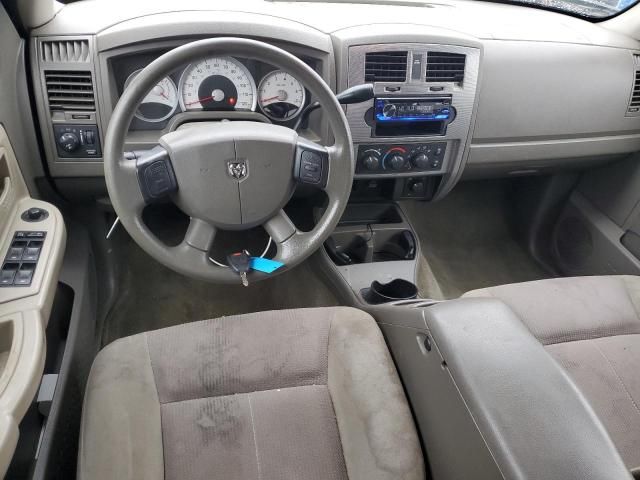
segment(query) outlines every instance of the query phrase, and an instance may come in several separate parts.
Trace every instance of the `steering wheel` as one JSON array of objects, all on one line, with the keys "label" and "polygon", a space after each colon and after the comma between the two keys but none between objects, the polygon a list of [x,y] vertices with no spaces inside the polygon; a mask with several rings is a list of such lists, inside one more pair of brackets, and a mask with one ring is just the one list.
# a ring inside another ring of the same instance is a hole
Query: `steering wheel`
[{"label": "steering wheel", "polygon": [[[165,53],[142,70],[123,93],[112,114],[105,141],[104,164],[106,183],[113,206],[123,225],[137,244],[151,256],[174,271],[202,280],[220,283],[239,283],[239,276],[229,268],[217,266],[209,260],[209,251],[218,229],[246,230],[261,224],[277,246],[276,260],[285,264],[271,275],[256,271],[249,272],[248,279],[253,282],[281,273],[298,264],[319,248],[335,228],[348,200],[355,168],[351,136],[346,118],[334,94],[320,76],[299,59],[281,49],[259,41],[236,38],[217,38],[191,42]],[[301,137],[292,129],[260,122],[234,121],[188,124],[161,137],[158,146],[138,156],[124,154],[125,137],[134,114],[146,94],[163,78],[182,66],[212,56],[235,56],[262,61],[289,72],[305,85],[322,107],[332,129],[334,145],[324,146]],[[152,233],[142,220],[144,206],[167,197],[191,218],[185,237],[178,246],[167,246]],[[299,183],[311,185],[326,192],[328,203],[323,215],[311,232],[298,231],[283,209]]]}]

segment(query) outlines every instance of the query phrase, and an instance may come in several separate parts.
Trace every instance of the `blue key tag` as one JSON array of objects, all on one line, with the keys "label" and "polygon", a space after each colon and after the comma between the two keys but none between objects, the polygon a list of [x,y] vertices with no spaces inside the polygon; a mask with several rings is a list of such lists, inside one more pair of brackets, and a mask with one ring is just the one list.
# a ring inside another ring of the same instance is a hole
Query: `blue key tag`
[{"label": "blue key tag", "polygon": [[273,260],[260,257],[251,257],[250,265],[251,269],[263,272],[269,274],[273,272],[284,265],[283,263]]}]

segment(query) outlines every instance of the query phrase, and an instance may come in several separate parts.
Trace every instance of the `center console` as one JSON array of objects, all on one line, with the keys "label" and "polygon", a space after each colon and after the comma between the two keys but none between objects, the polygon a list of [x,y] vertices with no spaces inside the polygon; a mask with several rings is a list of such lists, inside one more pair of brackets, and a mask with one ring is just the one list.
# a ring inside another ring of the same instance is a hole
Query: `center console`
[{"label": "center console", "polygon": [[347,105],[346,115],[352,135],[356,160],[354,183],[349,204],[338,226],[325,246],[324,265],[330,278],[346,292],[345,301],[361,306],[383,303],[397,305],[426,305],[435,301],[421,298],[416,283],[421,265],[420,241],[396,201],[401,199],[434,200],[445,196],[456,183],[462,172],[471,135],[477,96],[481,46],[476,40],[448,31],[433,29],[426,31],[410,25],[397,25],[386,34],[382,28],[373,33],[371,27],[355,27],[336,32],[334,44],[338,50],[338,91],[368,83],[374,86],[374,98],[365,102]]},{"label": "center console", "polygon": [[347,283],[358,301],[368,304],[377,304],[402,301],[414,299],[419,295],[415,282],[420,254],[420,246],[412,226],[396,202],[369,201],[349,203],[338,225],[324,247],[335,273]]},{"label": "center console", "polygon": [[344,72],[347,87],[368,83],[374,84],[374,100],[347,106],[347,117],[352,133],[356,158],[355,178],[357,182],[373,182],[382,189],[385,182],[395,184],[388,190],[394,192],[394,198],[418,198],[428,200],[442,196],[452,188],[459,176],[471,130],[478,79],[480,49],[461,40],[461,45],[429,43],[389,43],[359,44],[356,38],[345,38],[345,51],[348,61]]}]

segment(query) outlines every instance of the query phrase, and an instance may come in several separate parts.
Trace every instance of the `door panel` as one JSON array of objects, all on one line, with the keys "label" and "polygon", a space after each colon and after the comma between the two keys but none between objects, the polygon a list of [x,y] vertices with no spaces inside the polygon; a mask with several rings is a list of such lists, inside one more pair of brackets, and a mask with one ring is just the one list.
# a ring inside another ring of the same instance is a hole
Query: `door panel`
[{"label": "door panel", "polygon": [[24,41],[20,39],[2,6],[0,5],[0,120],[0,478],[4,476],[14,453],[20,432],[20,422],[33,401],[41,382],[46,353],[45,332],[51,311],[66,240],[66,231],[61,212],[51,204],[35,199],[35,177],[43,173],[34,133],[24,67]]}]

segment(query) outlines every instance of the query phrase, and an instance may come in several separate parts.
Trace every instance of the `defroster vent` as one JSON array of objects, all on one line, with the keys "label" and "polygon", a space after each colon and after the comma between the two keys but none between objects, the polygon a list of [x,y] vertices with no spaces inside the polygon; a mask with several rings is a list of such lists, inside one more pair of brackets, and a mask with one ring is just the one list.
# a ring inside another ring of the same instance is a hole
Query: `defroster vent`
[{"label": "defroster vent", "polygon": [[462,54],[445,52],[427,52],[426,79],[427,82],[454,82],[461,83],[464,79],[464,75],[466,59],[466,55]]},{"label": "defroster vent", "polygon": [[74,40],[46,41],[41,42],[41,57],[44,62],[55,63],[63,63],[90,62],[89,42],[85,39]]},{"label": "defroster vent", "polygon": [[366,53],[365,64],[365,82],[403,82],[406,80],[407,68],[407,51],[391,51],[389,52],[370,52]]},{"label": "defroster vent", "polygon": [[50,111],[75,111],[80,110],[82,111],[95,110],[95,101],[92,77],[91,71],[45,71],[45,80]]}]

